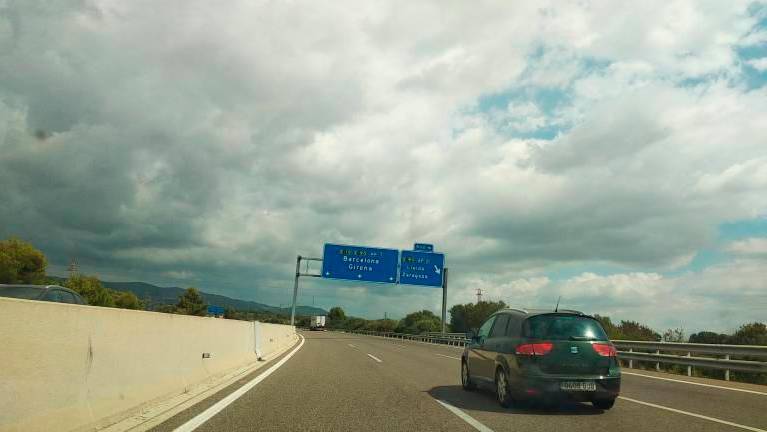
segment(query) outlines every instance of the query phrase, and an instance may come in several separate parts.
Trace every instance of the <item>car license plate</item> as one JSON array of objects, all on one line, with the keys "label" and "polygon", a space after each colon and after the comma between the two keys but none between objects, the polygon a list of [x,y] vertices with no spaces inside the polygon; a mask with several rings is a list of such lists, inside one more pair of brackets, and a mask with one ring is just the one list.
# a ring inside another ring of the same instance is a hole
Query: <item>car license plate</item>
[{"label": "car license plate", "polygon": [[560,389],[566,391],[595,391],[596,387],[595,382],[591,381],[580,381],[576,382],[560,382]]}]

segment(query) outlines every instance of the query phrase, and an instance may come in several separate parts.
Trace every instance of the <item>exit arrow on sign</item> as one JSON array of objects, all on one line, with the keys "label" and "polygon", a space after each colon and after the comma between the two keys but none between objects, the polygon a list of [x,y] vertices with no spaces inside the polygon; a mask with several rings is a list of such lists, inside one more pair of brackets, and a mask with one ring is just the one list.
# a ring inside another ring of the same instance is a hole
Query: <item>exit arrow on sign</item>
[{"label": "exit arrow on sign", "polygon": [[436,274],[440,274],[440,270],[435,264],[434,266],[434,270]]}]

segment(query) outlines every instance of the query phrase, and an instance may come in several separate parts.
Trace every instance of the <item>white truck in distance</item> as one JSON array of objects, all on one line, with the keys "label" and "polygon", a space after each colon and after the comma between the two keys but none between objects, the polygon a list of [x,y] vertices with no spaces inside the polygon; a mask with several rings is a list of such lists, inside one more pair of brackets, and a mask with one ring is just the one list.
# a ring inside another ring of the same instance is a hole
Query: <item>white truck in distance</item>
[{"label": "white truck in distance", "polygon": [[310,326],[310,330],[320,330],[320,331],[325,329],[326,317],[327,316],[312,316],[311,319]]}]

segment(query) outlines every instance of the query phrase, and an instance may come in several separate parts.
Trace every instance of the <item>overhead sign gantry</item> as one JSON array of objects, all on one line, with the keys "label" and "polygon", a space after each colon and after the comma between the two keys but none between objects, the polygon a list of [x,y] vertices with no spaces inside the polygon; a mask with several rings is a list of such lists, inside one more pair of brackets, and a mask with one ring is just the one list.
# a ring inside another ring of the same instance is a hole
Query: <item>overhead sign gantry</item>
[{"label": "overhead sign gantry", "polygon": [[[295,312],[299,277],[304,276],[389,284],[403,284],[436,287],[443,287],[442,321],[442,332],[445,333],[447,278],[447,271],[444,254],[435,252],[432,244],[416,243],[412,251],[350,245],[344,245],[325,243],[322,258],[297,257],[291,318],[291,326],[295,321]],[[310,261],[322,261],[321,274],[300,273],[301,260]]]}]

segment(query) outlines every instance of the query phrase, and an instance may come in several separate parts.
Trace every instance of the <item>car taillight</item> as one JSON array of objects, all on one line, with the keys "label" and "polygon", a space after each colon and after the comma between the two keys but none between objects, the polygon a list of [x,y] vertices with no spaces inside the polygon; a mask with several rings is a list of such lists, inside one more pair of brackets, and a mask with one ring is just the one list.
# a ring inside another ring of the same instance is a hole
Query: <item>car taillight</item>
[{"label": "car taillight", "polygon": [[523,344],[516,346],[516,355],[538,355],[540,356],[548,354],[553,348],[553,343],[549,342],[541,342],[543,343]]},{"label": "car taillight", "polygon": [[617,352],[615,348],[612,344],[595,343],[591,345],[595,351],[601,356],[608,357],[617,357]]}]

